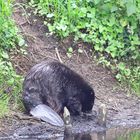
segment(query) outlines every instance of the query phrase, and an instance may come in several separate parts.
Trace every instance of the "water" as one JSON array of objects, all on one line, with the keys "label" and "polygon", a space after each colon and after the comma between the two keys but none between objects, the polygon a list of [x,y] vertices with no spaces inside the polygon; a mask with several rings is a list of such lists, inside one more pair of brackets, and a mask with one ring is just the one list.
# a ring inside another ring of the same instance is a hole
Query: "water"
[{"label": "water", "polygon": [[83,133],[79,133],[75,134],[67,133],[68,134],[63,133],[63,134],[61,133],[53,135],[53,132],[50,136],[48,133],[44,133],[37,135],[20,135],[16,137],[15,135],[15,137],[11,136],[12,137],[6,137],[0,138],[0,140],[140,140],[140,129],[131,129],[117,128],[113,128],[115,129],[110,129],[106,131],[95,132]]},{"label": "water", "polygon": [[136,131],[132,130],[131,131],[129,130],[125,130],[127,129],[123,130],[112,129],[104,132],[93,133],[83,134],[76,134],[72,136],[72,135],[68,137],[66,135],[63,140],[140,140],[140,131],[138,130],[134,130]]}]

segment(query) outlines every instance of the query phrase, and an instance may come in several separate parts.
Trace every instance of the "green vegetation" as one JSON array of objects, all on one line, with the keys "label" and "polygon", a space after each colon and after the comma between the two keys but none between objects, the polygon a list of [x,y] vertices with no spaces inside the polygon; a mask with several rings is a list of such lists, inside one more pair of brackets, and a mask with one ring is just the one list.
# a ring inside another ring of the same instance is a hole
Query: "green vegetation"
[{"label": "green vegetation", "polygon": [[11,18],[12,9],[10,8],[12,7],[11,2],[10,0],[0,0],[0,116],[4,115],[8,110],[9,108],[8,106],[10,101],[11,102],[13,103],[13,106],[16,106],[16,102],[17,103],[19,98],[19,94],[21,90],[21,86],[22,82],[21,83],[22,77],[18,75],[17,75],[13,67],[11,61],[10,63],[10,58],[8,52],[16,50],[16,46],[22,46],[24,43],[24,41],[20,35],[16,35],[18,34],[18,30],[15,25]]},{"label": "green vegetation", "polygon": [[139,140],[140,136],[140,133],[136,132],[133,132],[128,135],[123,137],[124,136],[120,136],[119,138],[116,139],[119,140],[127,140],[125,139],[130,140]]},{"label": "green vegetation", "polygon": [[133,88],[137,93],[140,93],[140,29],[139,31],[140,25],[140,0],[64,0],[31,0],[29,4],[36,8],[35,13],[39,13],[40,15],[45,16],[44,24],[46,24],[51,32],[56,33],[62,38],[70,35],[74,36],[75,40],[81,39],[85,42],[92,43],[94,51],[99,57],[99,62],[109,67],[116,73],[116,77],[119,81],[127,83],[128,86]]}]

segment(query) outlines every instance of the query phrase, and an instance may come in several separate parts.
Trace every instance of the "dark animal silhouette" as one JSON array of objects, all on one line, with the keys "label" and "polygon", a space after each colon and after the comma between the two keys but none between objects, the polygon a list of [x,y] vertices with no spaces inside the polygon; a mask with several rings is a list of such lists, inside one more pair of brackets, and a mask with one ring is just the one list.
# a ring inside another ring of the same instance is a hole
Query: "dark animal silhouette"
[{"label": "dark animal silhouette", "polygon": [[33,67],[32,67],[25,78],[23,85],[23,101],[25,108],[26,109],[28,113],[35,107],[40,104],[44,104],[47,105],[57,112],[60,115],[62,115],[65,106],[67,107],[70,112],[71,115],[78,115],[82,113],[80,112],[86,112],[91,111],[94,103],[95,95],[93,89],[89,86],[87,82],[76,73],[66,66],[56,61],[48,62],[50,61],[44,61],[38,64],[37,64]]}]

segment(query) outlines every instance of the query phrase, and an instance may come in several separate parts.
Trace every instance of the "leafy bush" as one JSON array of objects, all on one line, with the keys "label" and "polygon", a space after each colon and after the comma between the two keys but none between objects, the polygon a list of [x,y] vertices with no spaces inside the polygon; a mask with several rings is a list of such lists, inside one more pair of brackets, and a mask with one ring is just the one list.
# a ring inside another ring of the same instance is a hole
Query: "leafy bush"
[{"label": "leafy bush", "polygon": [[92,43],[94,49],[100,56],[100,62],[116,70],[116,77],[121,81],[127,81],[127,84],[132,86],[136,90],[140,91],[139,86],[140,88],[140,47],[139,49],[140,43],[140,0],[65,0],[67,1],[61,0],[31,0],[30,3],[33,6],[37,8],[35,12],[47,18],[44,22],[49,28],[50,31],[56,33],[61,37],[65,37],[71,34],[75,36],[75,40],[81,39],[85,42]]},{"label": "leafy bush", "polygon": [[5,114],[8,110],[9,109],[8,104],[9,106],[9,101],[13,101],[13,104],[16,105],[17,100],[18,102],[19,95],[21,88],[21,83],[22,77],[16,74],[15,70],[14,70],[8,54],[9,51],[12,51],[13,47],[14,49],[16,48],[15,46],[19,44],[19,45],[23,45],[23,42],[22,44],[20,43],[24,41],[23,40],[21,36],[17,35],[18,31],[18,30],[15,25],[11,18],[11,12],[12,14],[11,7],[11,2],[10,0],[4,1],[6,0],[0,0],[0,116]]}]

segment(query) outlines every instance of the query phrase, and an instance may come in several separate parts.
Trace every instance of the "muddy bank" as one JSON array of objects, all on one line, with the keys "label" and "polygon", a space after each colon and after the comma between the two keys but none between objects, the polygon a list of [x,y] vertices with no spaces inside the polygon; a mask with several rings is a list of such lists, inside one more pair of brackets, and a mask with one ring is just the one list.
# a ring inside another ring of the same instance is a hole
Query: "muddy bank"
[{"label": "muddy bank", "polygon": [[[90,50],[85,49],[88,45],[80,42],[78,43],[73,43],[71,38],[68,38],[61,41],[55,36],[49,34],[48,29],[43,25],[43,21],[37,16],[33,15],[32,10],[26,10],[31,12],[31,16],[25,16],[25,11],[17,5],[14,11],[13,17],[17,25],[21,29],[21,33],[25,38],[28,45],[27,50],[28,54],[25,56],[10,54],[14,65],[18,73],[25,75],[30,68],[30,67],[39,62],[46,59],[53,59],[62,60],[64,64],[65,64],[78,73],[91,84],[96,93],[96,97],[95,104],[93,108],[94,111],[98,112],[100,104],[104,103],[106,106],[108,111],[107,118],[107,128],[111,128],[120,126],[127,128],[140,128],[140,99],[134,95],[128,95],[127,90],[123,86],[119,85],[113,76],[110,71],[97,64],[97,63],[92,57]],[[53,133],[55,129],[50,126],[46,126],[43,122],[37,122],[32,119],[26,119],[23,117],[19,118],[16,111],[10,115],[6,118],[1,120],[0,135],[3,136],[8,135],[12,135],[16,133],[20,133],[28,131],[29,126],[31,129],[35,127],[36,129],[32,131],[32,133],[37,132],[35,133],[40,133],[44,130],[48,132]],[[106,130],[106,128],[100,127],[97,123],[97,115],[89,118],[82,118],[78,117],[73,119],[73,127],[72,129],[73,133],[89,132],[93,131],[98,132]],[[74,51],[71,58],[68,57],[66,53],[66,48],[70,47],[72,46],[83,49],[83,53],[78,53],[76,49]],[[25,116],[24,114],[20,113],[20,116]],[[59,129],[63,132],[63,128]],[[60,131],[55,131],[56,134]]]},{"label": "muddy bank", "polygon": [[118,140],[120,137],[126,139],[130,133],[135,132],[134,135],[136,132],[139,136],[140,129],[133,129],[121,127],[117,128],[105,129],[99,128],[99,131],[97,131],[98,129],[97,127],[96,131],[82,132],[77,133],[72,131],[73,132],[71,132],[67,130],[67,133],[64,132],[64,128],[53,127],[48,125],[45,123],[37,123],[35,124],[31,124],[27,126],[22,126],[11,133],[9,133],[9,132],[2,135],[0,135],[0,139],[5,140],[47,140],[45,139],[52,140],[84,140]]}]

